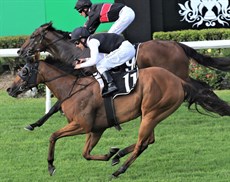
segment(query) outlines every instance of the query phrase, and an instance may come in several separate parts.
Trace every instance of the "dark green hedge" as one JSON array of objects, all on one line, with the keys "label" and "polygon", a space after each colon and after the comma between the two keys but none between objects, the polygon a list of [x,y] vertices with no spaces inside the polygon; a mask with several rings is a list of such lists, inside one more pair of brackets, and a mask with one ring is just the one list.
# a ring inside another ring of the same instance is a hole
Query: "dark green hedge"
[{"label": "dark green hedge", "polygon": [[211,29],[193,30],[185,30],[166,32],[157,32],[153,33],[153,39],[164,40],[173,40],[178,42],[193,41],[212,40],[224,40],[229,39],[230,41],[230,29],[224,28],[219,28],[217,29],[213,28]]},{"label": "dark green hedge", "polygon": [[29,36],[6,36],[4,37],[0,37],[0,49],[15,48],[20,48],[21,46],[25,41],[28,37]]}]

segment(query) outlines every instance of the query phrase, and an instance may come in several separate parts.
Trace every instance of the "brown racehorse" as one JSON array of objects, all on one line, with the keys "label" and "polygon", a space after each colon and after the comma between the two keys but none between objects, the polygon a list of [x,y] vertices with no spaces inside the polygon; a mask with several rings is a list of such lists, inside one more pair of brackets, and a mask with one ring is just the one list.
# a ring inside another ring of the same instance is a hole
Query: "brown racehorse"
[{"label": "brown racehorse", "polygon": [[[213,97],[217,97],[214,92],[209,89],[207,85],[198,81],[194,80],[189,77],[189,60],[194,59],[198,63],[207,67],[211,68],[215,68],[224,71],[230,71],[230,60],[223,58],[214,58],[200,54],[193,49],[183,44],[178,43],[173,41],[162,41],[153,40],[142,43],[140,46],[137,57],[137,63],[139,68],[143,68],[155,66],[164,68],[170,71],[184,80],[191,80],[199,87],[204,86],[204,93],[207,89],[213,93]],[[89,49],[83,50],[76,48],[74,44],[70,42],[69,33],[58,30],[52,27],[52,23],[47,23],[37,28],[21,47],[18,53],[22,57],[26,57],[41,51],[46,51],[52,54],[56,58],[64,62],[72,65],[75,58],[83,58],[89,56]],[[42,125],[51,115],[59,110],[60,106],[60,102],[57,102],[46,115],[36,122],[28,126],[27,129],[32,130],[36,127]]]},{"label": "brown racehorse", "polygon": [[[111,149],[109,153],[105,155],[90,155],[91,152],[98,142],[104,132],[109,126],[107,122],[103,99],[102,100],[99,84],[92,76],[81,76],[79,69],[79,76],[70,75],[54,66],[55,61],[51,59],[52,65],[48,64],[49,60],[45,61],[40,61],[30,62],[25,65],[15,79],[12,85],[7,90],[10,95],[15,97],[20,93],[25,91],[41,83],[46,84],[57,98],[61,101],[61,106],[69,123],[61,129],[53,133],[50,138],[50,143],[48,155],[48,168],[50,175],[53,175],[55,168],[53,164],[54,160],[55,142],[62,137],[71,136],[82,134],[86,134],[86,142],[84,147],[83,156],[88,160],[97,160],[108,161],[119,149]],[[114,101],[115,110],[117,118],[120,124],[124,123],[141,116],[141,121],[137,140],[136,144],[132,145],[130,151],[133,151],[131,155],[113,175],[116,177],[125,172],[128,168],[145,149],[147,149],[148,145],[154,143],[155,139],[154,134],[154,129],[158,123],[165,119],[180,107],[185,99],[190,105],[194,103],[201,105],[206,102],[213,103],[212,108],[212,112],[219,112],[219,110],[224,110],[230,114],[229,106],[226,107],[215,98],[206,93],[200,93],[198,89],[194,87],[188,82],[186,82],[165,69],[157,67],[151,67],[139,70],[139,79],[135,89],[128,95],[117,97]],[[72,88],[70,93],[70,88]]]}]

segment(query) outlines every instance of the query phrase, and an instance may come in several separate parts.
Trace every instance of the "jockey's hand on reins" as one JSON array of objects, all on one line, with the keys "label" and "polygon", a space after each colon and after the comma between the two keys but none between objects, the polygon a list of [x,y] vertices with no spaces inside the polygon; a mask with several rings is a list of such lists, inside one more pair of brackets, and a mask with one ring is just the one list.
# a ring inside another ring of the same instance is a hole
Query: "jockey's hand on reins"
[{"label": "jockey's hand on reins", "polygon": [[73,64],[74,67],[76,64],[84,63],[86,60],[85,58],[80,59],[76,58],[75,57]]},{"label": "jockey's hand on reins", "polygon": [[86,59],[76,59],[78,60],[74,61],[73,65],[75,69],[80,69],[81,68],[80,64],[86,61]]}]

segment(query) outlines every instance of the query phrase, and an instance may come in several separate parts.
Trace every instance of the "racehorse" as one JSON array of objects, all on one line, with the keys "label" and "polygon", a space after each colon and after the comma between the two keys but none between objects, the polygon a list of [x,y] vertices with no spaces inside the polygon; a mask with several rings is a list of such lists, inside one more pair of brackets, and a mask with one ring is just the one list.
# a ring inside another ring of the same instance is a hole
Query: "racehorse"
[{"label": "racehorse", "polygon": [[[49,60],[29,62],[25,65],[16,77],[10,88],[6,89],[10,95],[14,97],[41,83],[45,84],[61,102],[62,109],[68,121],[67,125],[61,129],[55,132],[51,135],[48,156],[48,171],[52,176],[56,167],[53,165],[54,159],[55,142],[62,137],[86,134],[86,142],[84,147],[83,156],[88,160],[99,160],[106,161],[116,154],[119,149],[111,149],[109,153],[105,155],[90,155],[91,152],[100,139],[103,133],[109,126],[107,122],[103,99],[102,99],[98,82],[91,76],[85,76],[77,69],[78,75],[74,76],[63,71],[58,66],[54,66],[55,61],[52,57],[51,64],[49,64]],[[205,102],[213,103],[212,108],[212,112],[219,112],[219,110],[224,110],[230,114],[230,106],[226,107],[215,98],[206,93],[199,92],[199,90],[191,84],[181,79],[165,69],[157,67],[149,67],[151,68],[140,69],[138,82],[134,90],[128,95],[117,97],[114,101],[115,112],[119,123],[121,124],[141,116],[140,127],[136,144],[130,145],[127,153],[132,152],[131,156],[125,161],[119,169],[115,171],[112,175],[116,177],[125,172],[128,168],[148,146],[150,144],[154,143],[155,139],[154,134],[154,129],[156,125],[177,110],[184,101],[188,101],[189,105],[196,104],[203,105],[205,110]],[[211,108],[206,109],[210,111]]]},{"label": "racehorse", "polygon": [[[173,41],[169,41],[152,40],[145,42],[141,43],[139,49],[137,57],[137,64],[139,68],[143,68],[155,66],[164,68],[170,71],[184,80],[188,79],[189,75],[189,60],[192,59],[198,63],[209,68],[214,68],[223,71],[230,71],[230,59],[224,58],[218,58],[202,55],[192,48],[183,44]],[[73,63],[74,59],[89,57],[89,48],[82,50],[74,45],[70,40],[70,36],[68,32],[57,30],[52,26],[52,22],[42,25],[36,29],[32,34],[25,42],[21,47],[18,52],[19,56],[24,58],[32,55],[37,52],[41,52],[46,51],[53,55],[56,58],[64,62],[71,64]]]},{"label": "racehorse", "polygon": [[[162,41],[152,40],[140,44],[139,49],[137,55],[137,64],[139,68],[143,68],[155,66],[164,68],[170,71],[181,78],[186,81],[192,80],[195,85],[203,86],[204,92],[208,90],[213,93],[213,97],[218,97],[208,86],[201,82],[193,79],[189,77],[189,60],[194,59],[198,63],[207,67],[211,68],[215,68],[224,71],[230,71],[230,60],[225,58],[214,58],[204,55],[200,54],[193,49],[183,44],[177,42],[171,41]],[[89,57],[89,49],[87,48],[83,50],[76,48],[74,44],[70,42],[69,33],[57,30],[53,27],[51,22],[42,25],[33,32],[31,36],[27,39],[18,52],[19,56],[24,57],[30,56],[38,52],[46,51],[50,53],[61,61],[71,65],[75,59]],[[26,127],[29,130],[33,130],[35,127],[40,126],[54,113],[60,109],[60,102],[58,101],[51,109],[48,113],[36,122]]]}]

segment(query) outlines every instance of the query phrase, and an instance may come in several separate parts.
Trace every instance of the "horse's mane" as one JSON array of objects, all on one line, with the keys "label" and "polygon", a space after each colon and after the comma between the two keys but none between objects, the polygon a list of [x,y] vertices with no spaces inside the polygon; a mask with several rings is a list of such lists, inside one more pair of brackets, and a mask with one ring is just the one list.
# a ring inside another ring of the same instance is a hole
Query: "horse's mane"
[{"label": "horse's mane", "polygon": [[74,71],[74,66],[66,63],[64,62],[62,62],[58,59],[53,57],[53,56],[50,55],[46,57],[44,61],[49,64],[54,66],[59,69],[65,72],[70,73]]},{"label": "horse's mane", "polygon": [[55,43],[60,40],[64,40],[65,41],[62,41],[70,45],[66,46],[66,44],[59,44],[57,53],[56,54],[59,58],[63,59],[61,61],[65,62],[68,64],[72,64],[73,60],[76,59],[82,58],[86,58],[90,56],[90,49],[88,48],[83,49],[83,50],[75,46],[76,45],[72,43],[71,40],[70,32],[62,31],[63,30],[58,30],[52,26],[52,25],[51,21],[50,23],[46,23],[40,26],[40,28],[44,31],[46,30],[50,32],[51,33],[56,34],[59,38],[53,40],[51,39],[53,41],[52,44],[48,44],[47,47],[51,46]]},{"label": "horse's mane", "polygon": [[44,62],[49,64],[65,72],[78,77],[92,76],[93,72],[92,72],[87,69],[80,69],[78,70],[74,69],[74,66],[66,63],[67,62],[61,62],[60,60],[53,57],[49,55],[49,56],[46,57],[45,60],[41,60],[41,61],[45,61]]},{"label": "horse's mane", "polygon": [[67,39],[71,39],[70,34],[70,32],[66,31],[59,30],[53,27],[52,24],[53,23],[46,23],[42,25],[41,26],[41,27],[48,26],[47,29],[47,30],[52,31],[54,31],[60,34],[65,38]]}]

